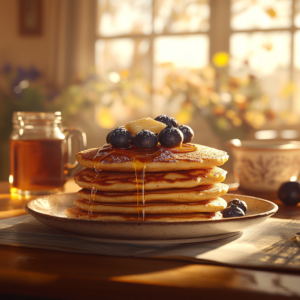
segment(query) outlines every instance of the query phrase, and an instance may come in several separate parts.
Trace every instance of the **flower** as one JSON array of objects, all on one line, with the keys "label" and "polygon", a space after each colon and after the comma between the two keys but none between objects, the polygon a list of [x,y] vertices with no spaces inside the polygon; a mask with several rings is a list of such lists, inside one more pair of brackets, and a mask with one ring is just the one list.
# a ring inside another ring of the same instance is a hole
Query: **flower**
[{"label": "flower", "polygon": [[[251,130],[256,130],[263,127],[270,121],[279,121],[290,125],[295,119],[290,112],[285,112],[278,115],[273,111],[268,97],[264,95],[261,89],[257,78],[251,74],[239,78],[228,75],[227,69],[217,69],[209,66],[205,68],[196,70],[181,69],[171,68],[167,74],[163,86],[156,92],[166,98],[173,108],[177,106],[177,116],[185,123],[187,123],[199,115],[205,118],[217,135],[224,139],[235,138],[243,138]],[[228,61],[229,57],[226,53],[217,53],[215,56],[215,63],[219,66],[225,66]],[[283,90],[282,94],[286,95],[290,95],[296,89],[292,84],[288,84]]]}]

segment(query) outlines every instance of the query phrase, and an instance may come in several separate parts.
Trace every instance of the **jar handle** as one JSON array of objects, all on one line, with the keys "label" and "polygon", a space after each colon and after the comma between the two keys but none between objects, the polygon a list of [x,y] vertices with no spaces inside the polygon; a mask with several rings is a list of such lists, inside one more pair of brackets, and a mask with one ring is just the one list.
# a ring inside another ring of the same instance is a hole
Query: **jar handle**
[{"label": "jar handle", "polygon": [[64,171],[66,178],[70,178],[77,170],[80,166],[76,160],[73,162],[69,162],[71,161],[72,151],[72,141],[74,137],[77,141],[78,145],[78,151],[80,151],[84,150],[87,144],[87,140],[85,132],[83,131],[79,128],[75,127],[65,127],[61,130],[65,136],[66,144],[65,158]]}]

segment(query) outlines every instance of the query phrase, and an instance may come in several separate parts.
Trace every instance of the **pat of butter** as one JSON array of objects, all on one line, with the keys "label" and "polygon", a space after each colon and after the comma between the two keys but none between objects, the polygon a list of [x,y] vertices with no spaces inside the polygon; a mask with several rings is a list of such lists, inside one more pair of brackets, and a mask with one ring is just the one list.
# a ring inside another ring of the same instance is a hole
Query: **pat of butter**
[{"label": "pat of butter", "polygon": [[157,133],[164,129],[166,126],[164,123],[157,121],[149,117],[145,118],[143,118],[138,120],[132,121],[126,125],[125,126],[126,129],[130,131],[133,135],[135,135],[144,129],[147,130]]}]

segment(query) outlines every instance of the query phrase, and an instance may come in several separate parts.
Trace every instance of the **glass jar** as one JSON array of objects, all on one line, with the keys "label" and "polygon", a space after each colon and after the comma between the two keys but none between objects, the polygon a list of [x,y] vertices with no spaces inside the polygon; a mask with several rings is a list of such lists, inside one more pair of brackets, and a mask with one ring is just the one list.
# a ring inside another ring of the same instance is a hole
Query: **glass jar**
[{"label": "glass jar", "polygon": [[73,163],[69,162],[73,137],[77,139],[79,147],[79,151],[84,149],[86,145],[86,134],[79,129],[75,128],[63,128],[61,123],[62,119],[60,112],[50,113],[52,112],[14,112],[12,120],[13,124],[13,130],[10,139],[10,169],[11,171],[9,179],[11,186],[11,192],[17,192],[22,195],[55,193],[62,190],[67,179],[71,175],[71,171],[77,166],[77,162]]}]

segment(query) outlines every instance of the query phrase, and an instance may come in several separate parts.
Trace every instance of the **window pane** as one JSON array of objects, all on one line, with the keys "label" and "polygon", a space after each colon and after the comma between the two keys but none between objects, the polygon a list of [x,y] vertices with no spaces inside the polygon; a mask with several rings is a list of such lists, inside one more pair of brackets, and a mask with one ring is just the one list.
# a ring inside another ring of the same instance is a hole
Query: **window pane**
[{"label": "window pane", "polygon": [[[203,68],[209,64],[209,59],[208,55],[209,51],[209,38],[205,35],[189,36],[166,37],[160,37],[155,39],[154,44],[154,74],[153,81],[155,90],[160,90],[165,85],[165,81],[168,76],[170,79],[170,74],[174,74],[177,79],[176,79],[171,76],[174,80],[174,84],[185,85],[177,77],[178,73],[184,76],[187,76],[188,68],[196,69],[197,68]],[[180,98],[177,104],[173,103],[170,106],[166,101],[166,97],[159,95],[154,95],[153,114],[158,115],[163,113],[166,114],[176,115],[180,108]]]},{"label": "window pane", "polygon": [[294,23],[295,21],[295,26],[300,27],[300,0],[295,0],[295,18]]},{"label": "window pane", "polygon": [[281,28],[285,28],[291,26],[291,20],[292,0],[255,0],[257,1],[249,0],[231,0],[231,27],[236,30],[249,29],[258,29]]},{"label": "window pane", "polygon": [[283,32],[255,33],[252,34],[242,33],[233,34],[230,41],[231,57],[231,72],[236,76],[240,76],[245,75],[245,73],[254,75],[259,77],[264,92],[269,96],[274,108],[278,110],[287,108],[289,103],[283,99],[280,91],[288,84],[289,80],[290,54],[291,37],[288,31]]},{"label": "window pane", "polygon": [[148,39],[138,39],[122,38],[124,39],[102,40],[98,40],[96,43],[96,63],[97,69],[99,73],[115,72],[119,72],[123,70],[129,71],[131,75],[136,76],[140,76],[144,78],[149,78],[150,74],[150,65],[151,61],[149,56],[149,52],[150,44]]},{"label": "window pane", "polygon": [[197,68],[206,66],[208,63],[208,37],[205,35],[183,35],[185,36],[160,37],[156,38],[154,42],[155,52],[155,65],[157,66],[161,64],[169,62],[173,63],[177,67],[184,67]]},{"label": "window pane", "polygon": [[97,86],[99,97],[99,106],[95,106],[95,114],[97,121],[102,127],[106,128],[128,123],[131,119],[138,119],[146,115],[150,108],[151,103],[149,90],[151,61],[149,57],[149,49],[150,44],[148,39],[138,39],[122,38],[124,39],[100,40],[96,41],[96,65],[98,73],[102,76]]},{"label": "window pane", "polygon": [[152,0],[121,0],[123,1],[115,0],[98,0],[98,33],[101,35],[107,36],[127,34],[149,34],[151,31],[152,5]]},{"label": "window pane", "polygon": [[160,0],[155,2],[155,6],[154,13],[155,11],[154,27],[156,33],[180,32],[184,32],[207,31],[209,28],[209,15],[210,13],[208,0],[195,0],[197,1],[189,0]]},{"label": "window pane", "polygon": [[293,101],[294,106],[298,113],[299,111],[300,113],[300,100],[299,102],[300,96],[300,91],[299,87],[300,79],[300,31],[296,31],[294,38],[294,82],[296,83],[298,88],[297,88],[293,91],[294,93],[294,97]]}]

